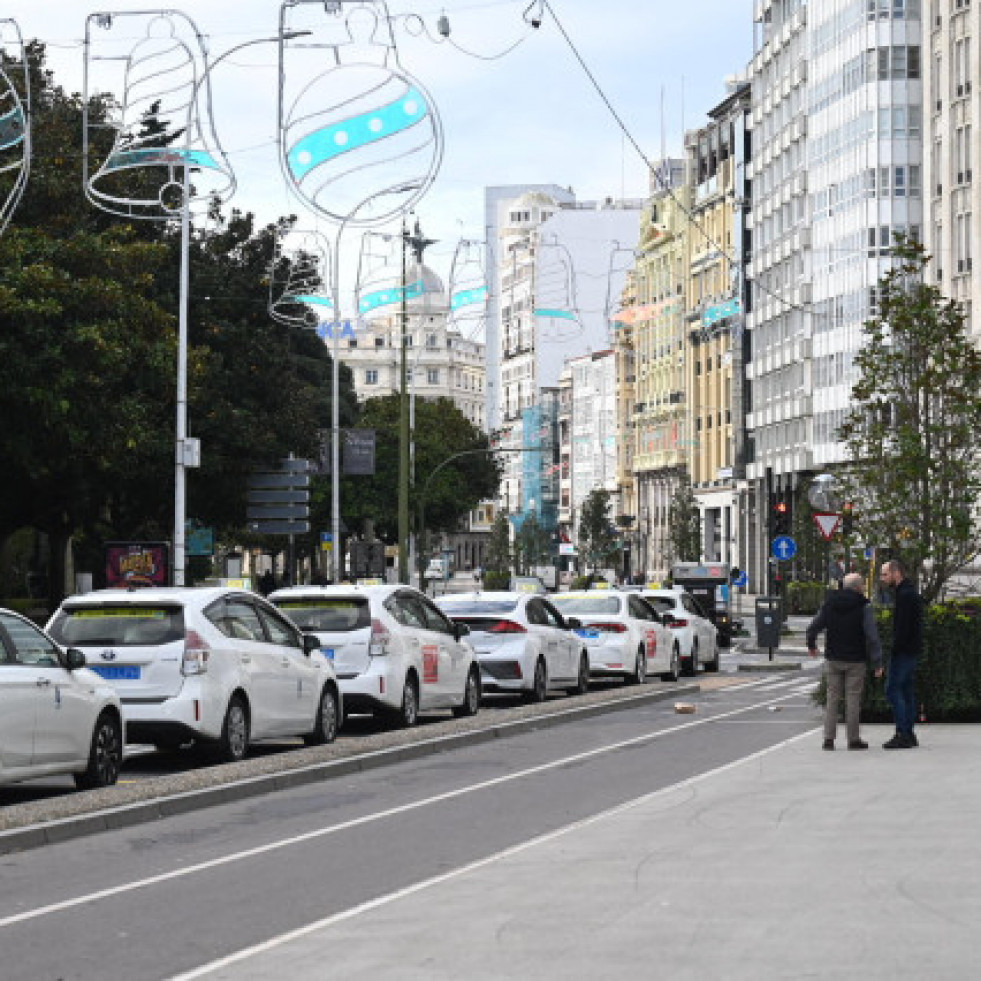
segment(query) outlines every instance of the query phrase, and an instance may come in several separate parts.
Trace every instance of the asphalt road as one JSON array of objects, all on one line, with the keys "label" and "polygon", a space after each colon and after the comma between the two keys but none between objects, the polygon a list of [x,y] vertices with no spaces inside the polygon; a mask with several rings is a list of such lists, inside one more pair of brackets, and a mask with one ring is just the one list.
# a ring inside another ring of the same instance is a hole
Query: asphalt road
[{"label": "asphalt road", "polygon": [[[766,676],[690,698],[697,706],[694,715],[676,715],[671,702],[651,704],[473,746],[309,786],[0,858],[0,977],[3,981],[73,979],[136,981],[176,977],[330,917],[345,918],[401,892],[495,859],[504,852],[765,751],[816,728],[819,718],[806,693],[817,677],[812,671],[787,677]],[[627,854],[656,851],[657,840],[622,842]],[[368,963],[346,963],[341,977],[370,975]],[[206,967],[203,977],[240,977],[238,962],[217,973]],[[333,976],[329,949],[320,976]]]}]

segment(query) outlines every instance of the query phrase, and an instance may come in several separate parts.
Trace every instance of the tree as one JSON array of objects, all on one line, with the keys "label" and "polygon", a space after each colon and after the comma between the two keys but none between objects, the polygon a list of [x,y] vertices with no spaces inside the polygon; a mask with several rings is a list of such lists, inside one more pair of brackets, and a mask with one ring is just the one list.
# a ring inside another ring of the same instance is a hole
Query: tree
[{"label": "tree", "polygon": [[678,484],[670,504],[668,518],[670,539],[675,561],[686,562],[699,561],[701,554],[701,526],[700,515],[690,482],[686,475]]},{"label": "tree", "polygon": [[579,551],[587,566],[594,570],[615,563],[619,548],[616,532],[613,526],[610,513],[611,505],[611,493],[603,488],[594,488],[586,497],[581,507],[578,534]]},{"label": "tree", "polygon": [[[479,502],[496,496],[500,479],[500,470],[485,433],[471,423],[449,398],[432,400],[416,399],[414,446],[415,479],[410,488],[410,514],[418,515],[421,496],[425,490],[424,515],[427,530],[455,531],[461,521]],[[395,489],[398,485],[399,463],[399,394],[394,394],[368,400],[360,407],[358,426],[376,430],[376,473],[372,476],[344,477],[341,489],[341,506],[347,526],[354,529],[370,519],[381,538],[392,542],[398,535]],[[455,454],[464,454],[451,460]]]},{"label": "tree", "polygon": [[854,359],[860,376],[853,388],[854,405],[839,432],[850,457],[843,478],[845,499],[854,503],[855,523],[867,543],[886,547],[909,562],[926,601],[935,600],[947,582],[977,554],[977,505],[981,487],[981,461],[976,446],[981,426],[981,358],[966,334],[964,314],[957,303],[943,297],[936,286],[926,283],[924,273],[929,259],[920,243],[899,236],[891,252],[896,264],[879,281],[879,314],[865,323],[867,343]]},{"label": "tree", "polygon": [[485,574],[490,573],[509,574],[512,567],[512,553],[510,535],[510,523],[507,516],[504,512],[498,512],[492,525],[485,560]]},{"label": "tree", "polygon": [[516,537],[515,548],[517,567],[521,573],[529,573],[534,566],[542,564],[547,561],[550,543],[550,534],[540,523],[536,514],[530,513],[522,523]]}]

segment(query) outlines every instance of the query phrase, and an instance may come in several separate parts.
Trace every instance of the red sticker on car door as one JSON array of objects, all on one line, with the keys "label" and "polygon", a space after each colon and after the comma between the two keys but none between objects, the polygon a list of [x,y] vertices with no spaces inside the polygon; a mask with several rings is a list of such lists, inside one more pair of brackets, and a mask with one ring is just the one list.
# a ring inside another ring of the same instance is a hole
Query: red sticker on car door
[{"label": "red sticker on car door", "polygon": [[438,682],[439,660],[439,650],[437,645],[425,645],[422,647],[423,663],[423,682],[427,684],[433,684]]}]

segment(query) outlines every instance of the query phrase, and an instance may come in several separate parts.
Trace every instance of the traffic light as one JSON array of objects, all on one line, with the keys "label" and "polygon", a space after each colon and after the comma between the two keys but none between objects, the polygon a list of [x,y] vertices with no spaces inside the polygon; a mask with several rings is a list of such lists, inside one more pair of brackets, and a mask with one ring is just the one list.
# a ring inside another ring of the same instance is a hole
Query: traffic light
[{"label": "traffic light", "polygon": [[852,502],[845,502],[842,508],[842,516],[841,531],[843,536],[847,536],[852,534],[854,525],[854,506]]},{"label": "traffic light", "polygon": [[790,529],[790,511],[788,503],[782,496],[778,494],[775,501],[774,508],[774,529],[777,535],[787,534]]}]

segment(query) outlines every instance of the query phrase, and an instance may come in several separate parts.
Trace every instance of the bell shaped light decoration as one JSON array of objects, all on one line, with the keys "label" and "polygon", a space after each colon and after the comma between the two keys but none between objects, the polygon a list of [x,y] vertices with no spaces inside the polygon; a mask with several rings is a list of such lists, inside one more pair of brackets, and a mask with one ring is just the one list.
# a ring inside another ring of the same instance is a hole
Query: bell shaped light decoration
[{"label": "bell shaped light decoration", "polygon": [[0,61],[0,234],[5,229],[24,192],[29,174],[31,158],[30,103],[29,69],[21,34],[15,20],[0,19],[0,51],[4,57]]},{"label": "bell shaped light decoration", "polygon": [[449,325],[458,331],[461,335],[471,339],[483,334],[485,328],[489,293],[487,284],[485,260],[486,246],[485,242],[462,239],[457,245],[451,265],[449,290],[450,302]]},{"label": "bell shaped light decoration", "polygon": [[[313,211],[343,226],[373,226],[406,213],[431,185],[441,161],[443,138],[434,102],[423,86],[400,66],[386,4],[377,0],[339,0],[326,9],[322,0],[288,0],[281,7],[279,122],[280,162],[289,188]],[[301,40],[287,41],[299,33]]]},{"label": "bell shaped light decoration", "polygon": [[540,341],[563,341],[581,334],[584,328],[577,304],[576,295],[575,273],[572,258],[568,248],[556,240],[548,241],[543,239],[539,244],[537,263],[537,275],[534,312],[536,323],[537,336]]},{"label": "bell shaped light decoration", "polygon": [[215,201],[226,201],[235,190],[234,174],[217,138],[212,115],[207,55],[202,37],[191,19],[176,11],[90,15],[86,22],[85,49],[83,182],[87,199],[105,211],[129,218],[168,219],[182,212],[186,185],[189,210],[205,210]]},{"label": "bell shaped light decoration", "polygon": [[285,228],[277,239],[275,256],[271,267],[269,311],[271,318],[280,323],[317,329],[323,321],[334,320],[331,278],[330,245],[323,233],[307,229]]}]

